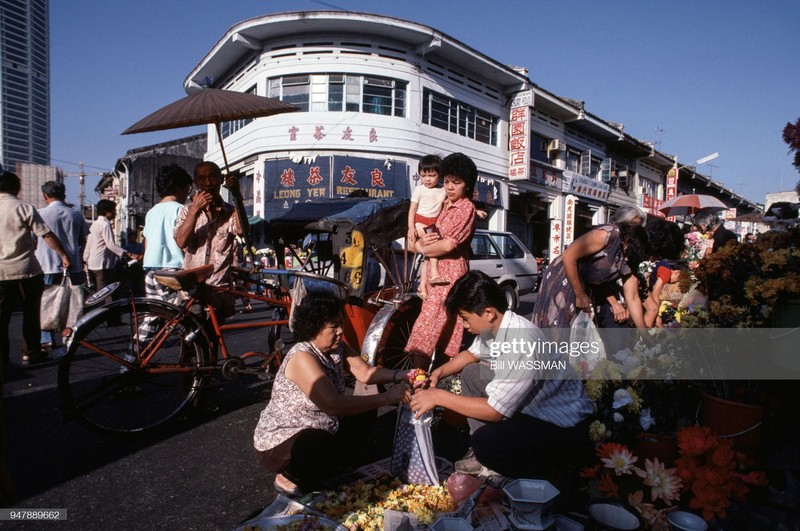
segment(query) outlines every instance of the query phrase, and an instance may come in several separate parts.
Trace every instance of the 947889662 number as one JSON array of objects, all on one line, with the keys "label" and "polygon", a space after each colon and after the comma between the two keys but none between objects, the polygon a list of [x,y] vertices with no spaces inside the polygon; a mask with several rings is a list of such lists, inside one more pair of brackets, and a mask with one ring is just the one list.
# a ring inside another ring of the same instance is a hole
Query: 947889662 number
[{"label": "947889662 number", "polygon": [[67,520],[67,509],[26,509],[0,508],[0,521],[35,521],[58,520]]}]

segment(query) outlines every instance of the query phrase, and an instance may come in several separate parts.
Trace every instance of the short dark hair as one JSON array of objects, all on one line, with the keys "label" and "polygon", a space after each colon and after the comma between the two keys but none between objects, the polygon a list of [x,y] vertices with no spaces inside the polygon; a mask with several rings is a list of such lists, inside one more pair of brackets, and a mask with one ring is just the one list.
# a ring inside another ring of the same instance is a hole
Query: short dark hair
[{"label": "short dark hair", "polygon": [[424,155],[420,160],[418,166],[418,173],[422,174],[421,173],[425,171],[434,171],[440,174],[440,168],[442,160],[438,155]]},{"label": "short dark hair", "polygon": [[647,234],[651,256],[656,259],[664,259],[675,260],[679,259],[685,248],[685,238],[682,230],[677,223],[661,219],[655,219],[647,223],[645,227]]},{"label": "short dark hair", "polygon": [[460,277],[454,284],[445,301],[445,306],[448,316],[456,316],[459,311],[463,311],[478,314],[491,307],[504,314],[508,309],[508,303],[502,289],[491,277],[481,271],[473,270]]},{"label": "short dark hair", "polygon": [[102,216],[108,213],[116,210],[117,205],[114,201],[106,199],[102,199],[97,202],[96,209],[98,215]]},{"label": "short dark hair", "polygon": [[218,176],[222,177],[222,171],[219,166],[215,163],[210,161],[204,161],[197,164],[194,169],[194,174],[196,175],[198,169],[202,167],[207,166],[211,168]]},{"label": "short dark hair", "polygon": [[55,181],[46,181],[41,187],[43,194],[50,198],[51,198],[63,201],[66,196],[65,190],[65,186],[63,183]]},{"label": "short dark hair", "polygon": [[333,294],[322,292],[315,292],[307,295],[299,305],[294,309],[292,317],[293,333],[296,341],[309,341],[318,335],[325,325],[339,320],[343,310],[343,302]]},{"label": "short dark hair", "polygon": [[453,153],[444,158],[440,166],[440,175],[444,178],[450,176],[455,177],[464,181],[466,185],[466,194],[469,199],[472,199],[473,194],[478,175],[477,167],[473,161],[466,155],[462,153]]},{"label": "short dark hair", "polygon": [[193,178],[181,167],[176,164],[172,164],[161,167],[155,181],[157,191],[160,197],[164,197],[175,194],[178,188],[189,186],[193,185]]},{"label": "short dark hair", "polygon": [[19,177],[15,173],[8,171],[3,171],[0,175],[0,192],[9,193],[13,195],[17,195],[21,189],[21,183]]}]

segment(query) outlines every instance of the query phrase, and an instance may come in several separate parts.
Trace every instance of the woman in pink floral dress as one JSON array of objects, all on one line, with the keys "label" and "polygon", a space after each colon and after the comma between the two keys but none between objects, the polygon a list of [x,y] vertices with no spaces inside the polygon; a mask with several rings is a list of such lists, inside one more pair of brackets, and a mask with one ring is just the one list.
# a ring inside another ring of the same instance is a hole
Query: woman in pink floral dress
[{"label": "woman in pink floral dress", "polygon": [[[461,318],[449,319],[443,304],[454,282],[469,270],[468,261],[469,245],[475,229],[475,208],[470,199],[477,179],[477,169],[473,161],[464,154],[454,153],[444,158],[440,167],[440,173],[443,177],[446,199],[435,224],[437,231],[426,234],[415,242],[416,250],[426,256],[439,258],[439,274],[450,283],[443,285],[429,286],[419,317],[415,323],[405,349],[406,354],[413,357],[413,367],[429,370],[432,356],[437,347],[444,347],[445,354],[450,357],[455,356],[460,350],[463,331]],[[425,260],[424,267],[428,267],[429,262]]]}]

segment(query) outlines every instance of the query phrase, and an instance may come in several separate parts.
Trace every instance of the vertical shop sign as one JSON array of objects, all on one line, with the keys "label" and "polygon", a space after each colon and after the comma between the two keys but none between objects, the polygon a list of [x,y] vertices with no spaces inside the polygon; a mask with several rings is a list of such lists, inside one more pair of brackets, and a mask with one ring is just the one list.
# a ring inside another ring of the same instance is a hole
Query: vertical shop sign
[{"label": "vertical shop sign", "polygon": [[511,104],[509,123],[509,179],[527,179],[530,171],[530,154],[529,150],[530,134],[530,110],[533,103],[533,94],[530,89],[516,94]]},{"label": "vertical shop sign", "polygon": [[[667,176],[666,197],[666,201],[669,201],[677,196],[678,172],[678,165],[676,159],[674,166],[668,171]],[[671,216],[666,219],[671,221],[675,220],[675,216]]]},{"label": "vertical shop sign", "polygon": [[563,245],[567,246],[574,241],[574,227],[575,219],[576,197],[570,194],[565,197],[565,208]]},{"label": "vertical shop sign", "polygon": [[562,221],[558,219],[551,219],[550,222],[549,256],[550,263],[557,257],[561,255],[562,247]]}]

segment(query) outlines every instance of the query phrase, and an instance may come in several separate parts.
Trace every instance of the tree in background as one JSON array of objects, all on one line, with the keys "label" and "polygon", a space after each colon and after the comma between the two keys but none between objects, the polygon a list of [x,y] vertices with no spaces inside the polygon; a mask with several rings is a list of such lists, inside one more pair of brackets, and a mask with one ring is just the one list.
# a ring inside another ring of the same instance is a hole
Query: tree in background
[{"label": "tree in background", "polygon": [[[794,152],[794,158],[793,165],[800,171],[800,119],[799,117],[795,123],[788,122],[783,131],[783,140],[788,144],[790,153]],[[796,189],[797,192],[800,196],[800,181],[797,182]]]}]

